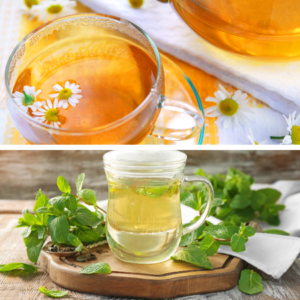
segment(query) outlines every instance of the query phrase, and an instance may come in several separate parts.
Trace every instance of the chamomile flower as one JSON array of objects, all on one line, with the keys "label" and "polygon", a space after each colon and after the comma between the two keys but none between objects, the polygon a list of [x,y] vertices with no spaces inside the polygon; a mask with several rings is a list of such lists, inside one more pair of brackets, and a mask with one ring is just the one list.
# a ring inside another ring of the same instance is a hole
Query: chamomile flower
[{"label": "chamomile flower", "polygon": [[266,145],[270,143],[266,140],[264,140],[259,143],[256,141],[250,128],[249,129],[249,135],[247,135],[248,138],[252,145]]},{"label": "chamomile flower", "polygon": [[30,10],[33,5],[38,5],[39,3],[39,1],[37,0],[18,0],[19,4],[18,6],[19,8],[22,12],[22,13],[26,14],[30,14]]},{"label": "chamomile flower", "polygon": [[76,1],[68,0],[43,0],[42,2],[37,5],[32,5],[30,12],[33,18],[38,16],[38,20],[43,22],[45,23],[54,19],[68,15],[75,14],[76,12],[77,11],[73,8],[76,6]]},{"label": "chamomile flower", "polygon": [[139,8],[144,4],[144,0],[129,0],[130,5],[134,8]]},{"label": "chamomile flower", "polygon": [[35,87],[33,86],[24,86],[23,89],[23,93],[17,91],[13,93],[13,98],[15,102],[16,102],[20,109],[27,113],[29,108],[33,111],[35,111],[42,105],[40,101],[36,101],[36,97],[43,91],[41,89],[35,92]]},{"label": "chamomile flower", "polygon": [[48,98],[46,104],[44,100],[42,107],[37,110],[38,111],[31,113],[33,114],[35,119],[41,122],[46,123],[55,127],[55,128],[59,128],[59,124],[60,126],[61,124],[59,121],[58,98],[57,100],[57,97],[54,101],[53,106],[52,103]]},{"label": "chamomile flower", "polygon": [[208,102],[213,102],[217,104],[206,109],[205,110],[205,117],[218,117],[218,122],[223,123],[224,128],[227,129],[231,128],[233,126],[238,127],[240,123],[241,125],[246,126],[247,122],[249,119],[248,113],[253,113],[247,103],[247,99],[248,95],[239,90],[234,93],[229,93],[220,83],[218,91],[214,93],[215,97],[207,97],[206,100]]},{"label": "chamomile flower", "polygon": [[70,84],[69,81],[66,81],[64,87],[58,84],[54,84],[53,89],[59,93],[51,94],[50,93],[49,97],[54,98],[58,98],[59,100],[58,107],[62,107],[66,110],[68,108],[69,104],[74,107],[79,103],[79,98],[80,100],[83,96],[78,94],[81,92],[80,86],[75,84],[75,83]]},{"label": "chamomile flower", "polygon": [[288,125],[287,129],[289,132],[289,134],[285,136],[282,143],[280,144],[285,145],[289,145],[293,144],[296,145],[300,145],[300,113],[296,118],[296,111],[294,111],[291,115],[290,113],[288,119],[287,117],[283,115]]}]

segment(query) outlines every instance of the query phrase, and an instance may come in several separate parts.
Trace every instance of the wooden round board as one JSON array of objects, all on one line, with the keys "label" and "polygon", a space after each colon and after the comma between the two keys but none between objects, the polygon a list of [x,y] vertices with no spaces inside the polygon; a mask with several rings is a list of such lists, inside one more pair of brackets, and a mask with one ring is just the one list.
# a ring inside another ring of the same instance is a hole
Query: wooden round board
[{"label": "wooden round board", "polygon": [[[47,253],[50,242],[42,250],[39,263],[41,267],[49,273],[51,279],[57,284],[68,289],[80,292],[109,296],[122,297],[132,297],[150,299],[162,299],[228,290],[236,286],[243,266],[242,260],[227,255],[219,254],[210,257],[214,270],[208,270],[200,268],[191,264],[169,260],[163,263],[146,265],[125,263],[117,259],[112,253],[107,245],[101,246],[95,249],[103,249],[102,253],[93,252],[96,256],[96,260],[85,262],[76,262],[76,256],[67,258],[59,257]],[[84,266],[99,262],[105,262],[109,264],[112,270],[112,274],[101,274],[85,275],[78,273]]]}]

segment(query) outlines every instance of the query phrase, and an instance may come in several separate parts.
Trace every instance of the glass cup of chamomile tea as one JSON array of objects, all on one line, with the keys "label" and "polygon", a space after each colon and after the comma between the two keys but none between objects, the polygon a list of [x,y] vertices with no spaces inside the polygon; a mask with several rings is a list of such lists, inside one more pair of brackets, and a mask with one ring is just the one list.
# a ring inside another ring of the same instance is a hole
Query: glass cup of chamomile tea
[{"label": "glass cup of chamomile tea", "polygon": [[[12,120],[18,130],[29,143],[34,144],[138,144],[148,136],[158,137],[170,141],[183,141],[200,135],[204,122],[203,115],[199,109],[185,101],[170,99],[164,96],[164,72],[158,49],[149,36],[141,29],[129,21],[112,16],[90,13],[85,13],[57,19],[38,28],[26,36],[16,47],[10,57],[6,69],[7,106]],[[171,128],[154,125],[162,108],[169,110],[172,114],[181,113],[194,121],[189,128]]]},{"label": "glass cup of chamomile tea", "polygon": [[[187,157],[184,153],[177,151],[161,151],[136,150],[132,151],[111,151],[103,155],[104,167],[108,183],[109,193],[106,219],[107,223],[107,238],[110,249],[118,259],[126,262],[140,264],[151,264],[166,261],[175,253],[179,245],[181,237],[199,228],[204,222],[210,211],[214,194],[213,187],[207,178],[200,176],[192,176],[184,177],[184,173]],[[191,182],[202,182],[207,189],[206,209],[197,221],[185,227],[182,226],[180,198],[180,189],[182,181]]]}]

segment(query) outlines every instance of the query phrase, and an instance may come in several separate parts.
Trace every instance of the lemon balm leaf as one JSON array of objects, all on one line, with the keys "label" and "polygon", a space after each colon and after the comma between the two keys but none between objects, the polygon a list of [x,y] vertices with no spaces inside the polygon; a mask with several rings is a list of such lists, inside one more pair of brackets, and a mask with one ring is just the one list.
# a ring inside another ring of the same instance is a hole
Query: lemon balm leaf
[{"label": "lemon balm leaf", "polygon": [[251,295],[256,294],[262,292],[264,288],[262,283],[262,279],[260,275],[252,270],[246,269],[241,272],[241,276],[239,282],[238,288],[243,292]]}]

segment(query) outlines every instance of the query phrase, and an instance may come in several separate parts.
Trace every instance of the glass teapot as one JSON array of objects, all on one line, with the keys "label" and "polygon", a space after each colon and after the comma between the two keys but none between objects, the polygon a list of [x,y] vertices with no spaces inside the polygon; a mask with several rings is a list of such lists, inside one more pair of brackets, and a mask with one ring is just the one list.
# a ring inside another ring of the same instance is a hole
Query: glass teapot
[{"label": "glass teapot", "polygon": [[164,3],[170,3],[185,22],[197,33],[202,37],[213,44],[223,49],[237,53],[265,59],[280,60],[296,59],[300,57],[300,1],[294,0],[254,0],[250,1],[232,0],[157,0]]}]

